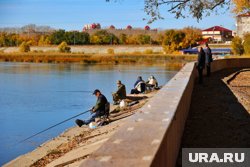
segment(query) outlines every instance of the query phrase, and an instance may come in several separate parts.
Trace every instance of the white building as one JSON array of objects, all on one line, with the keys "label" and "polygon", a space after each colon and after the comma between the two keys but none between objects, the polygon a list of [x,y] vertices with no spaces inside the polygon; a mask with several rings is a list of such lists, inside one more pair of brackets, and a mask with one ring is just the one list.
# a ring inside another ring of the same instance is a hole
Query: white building
[{"label": "white building", "polygon": [[202,30],[202,36],[205,40],[206,39],[210,38],[212,41],[217,42],[221,42],[230,41],[232,38],[232,30],[230,30],[220,26],[213,26],[215,27],[211,27],[207,29]]},{"label": "white building", "polygon": [[243,37],[245,33],[250,33],[250,12],[248,12],[248,13],[240,15],[237,16],[237,20],[236,27],[237,28],[236,32],[238,36],[242,38]]}]

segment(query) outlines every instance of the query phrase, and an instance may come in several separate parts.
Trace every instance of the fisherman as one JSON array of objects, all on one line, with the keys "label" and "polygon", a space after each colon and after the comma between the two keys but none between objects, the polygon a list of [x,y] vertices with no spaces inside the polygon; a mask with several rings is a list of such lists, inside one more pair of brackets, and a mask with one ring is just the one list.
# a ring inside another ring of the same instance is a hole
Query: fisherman
[{"label": "fisherman", "polygon": [[96,120],[94,119],[105,115],[106,114],[108,113],[106,113],[107,107],[106,109],[107,104],[109,104],[106,98],[103,94],[101,94],[100,90],[96,89],[93,93],[97,98],[96,104],[91,110],[92,113],[90,118],[86,120],[82,120],[78,119],[75,121],[78,126],[81,127],[83,125],[87,125],[92,122]]},{"label": "fisherman", "polygon": [[146,89],[146,85],[144,81],[141,76],[138,76],[137,80],[134,85],[134,89],[131,90],[131,94],[135,94],[144,93]]},{"label": "fisherman", "polygon": [[158,83],[156,79],[152,74],[148,79],[147,83],[146,81],[147,88],[148,86],[150,90],[155,89],[159,88],[158,87]]},{"label": "fisherman", "polygon": [[120,102],[122,100],[126,98],[126,88],[124,84],[122,84],[122,83],[119,79],[117,82],[117,86],[118,88],[116,92],[112,93],[114,104],[114,105],[118,105]]}]

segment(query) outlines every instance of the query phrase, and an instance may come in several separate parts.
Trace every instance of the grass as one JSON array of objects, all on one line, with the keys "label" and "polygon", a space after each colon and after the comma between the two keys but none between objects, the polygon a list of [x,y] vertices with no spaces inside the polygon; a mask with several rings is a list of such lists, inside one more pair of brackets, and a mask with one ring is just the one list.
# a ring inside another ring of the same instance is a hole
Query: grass
[{"label": "grass", "polygon": [[177,66],[181,67],[187,62],[196,60],[197,55],[174,55],[156,54],[152,53],[152,54],[141,53],[121,54],[96,54],[68,53],[48,52],[50,53],[44,52],[35,52],[21,53],[18,52],[14,53],[0,53],[0,61],[5,62],[23,62],[46,63],[69,63],[92,64],[132,64],[155,65],[161,65],[177,67]]},{"label": "grass", "polygon": [[210,48],[231,48],[231,44],[209,44]]},{"label": "grass", "polygon": [[245,54],[241,55],[235,55],[225,56],[225,58],[250,58],[250,54]]}]

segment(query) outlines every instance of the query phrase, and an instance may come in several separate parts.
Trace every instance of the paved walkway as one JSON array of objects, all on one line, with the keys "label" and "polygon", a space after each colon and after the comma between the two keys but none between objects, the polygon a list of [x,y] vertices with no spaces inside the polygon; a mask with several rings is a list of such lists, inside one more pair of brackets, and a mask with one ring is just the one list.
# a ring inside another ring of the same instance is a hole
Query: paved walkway
[{"label": "paved walkway", "polygon": [[[227,148],[241,148],[250,148],[250,111],[247,111],[246,106],[244,107],[241,102],[244,101],[250,101],[250,96],[242,96],[234,90],[235,88],[231,90],[225,82],[227,80],[232,76],[232,74],[240,70],[234,69],[227,69],[219,72],[213,73],[211,77],[204,77],[204,85],[200,85],[196,84],[193,91],[192,100],[188,118],[187,119],[183,136],[182,141],[181,148]],[[176,166],[181,166],[181,156],[180,154]],[[250,86],[250,78],[243,81]],[[248,87],[247,91],[248,95],[250,95],[250,90]]]}]

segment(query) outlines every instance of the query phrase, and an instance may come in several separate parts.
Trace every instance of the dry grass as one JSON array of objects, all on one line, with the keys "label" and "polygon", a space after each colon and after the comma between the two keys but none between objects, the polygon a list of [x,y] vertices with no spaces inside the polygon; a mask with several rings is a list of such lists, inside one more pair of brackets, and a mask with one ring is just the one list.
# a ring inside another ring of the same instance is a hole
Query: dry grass
[{"label": "dry grass", "polygon": [[225,56],[225,58],[249,58],[250,56],[249,54],[244,54],[242,55],[235,55]]},{"label": "dry grass", "polygon": [[46,63],[69,63],[92,64],[134,64],[157,65],[164,65],[168,66],[181,67],[187,62],[196,60],[196,55],[178,55],[152,54],[145,54],[140,53],[128,54],[95,54],[67,53],[49,52],[51,53],[43,52],[31,52],[27,53],[0,53],[0,61],[7,62],[23,62]]}]

